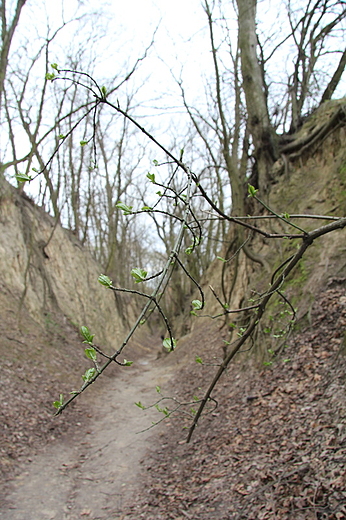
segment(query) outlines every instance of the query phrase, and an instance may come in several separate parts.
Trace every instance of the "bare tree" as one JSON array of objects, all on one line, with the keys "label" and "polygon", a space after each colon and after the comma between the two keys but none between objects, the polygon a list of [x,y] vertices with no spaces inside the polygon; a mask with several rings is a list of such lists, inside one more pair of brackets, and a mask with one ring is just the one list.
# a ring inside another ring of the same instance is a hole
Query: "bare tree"
[{"label": "bare tree", "polygon": [[[296,131],[300,124],[303,108],[307,99],[310,94],[310,90],[320,58],[339,51],[329,47],[329,42],[335,31],[339,28],[342,21],[346,16],[346,3],[332,0],[318,0],[314,2],[308,1],[304,9],[293,9],[291,0],[288,4],[288,16],[296,51],[296,57],[294,61],[294,71],[290,78],[289,86],[291,101],[291,132]],[[340,80],[345,67],[345,61],[344,52],[341,51],[342,55],[333,77],[321,99],[325,100],[330,98]]]},{"label": "bare tree", "polygon": [[[89,110],[95,100],[87,88],[88,97],[81,96],[77,84],[69,83],[58,89],[53,88],[49,80],[55,69],[51,68],[52,56],[56,57],[59,38],[71,20],[66,22],[62,13],[60,26],[58,19],[51,25],[48,16],[46,26],[42,26],[37,40],[23,42],[13,50],[10,66],[6,68],[6,88],[3,92],[3,105],[8,137],[2,125],[3,139],[1,170],[22,179],[34,177],[33,170],[42,172],[39,187],[32,195],[36,201],[73,231],[83,242],[87,243],[103,266],[113,272],[118,259],[123,267],[125,263],[119,253],[125,254],[126,247],[119,248],[117,244],[122,244],[125,233],[114,209],[117,202],[131,184],[131,176],[143,153],[141,146],[131,147],[126,124],[120,138],[114,143],[98,125],[98,113]],[[82,11],[73,18],[79,28],[79,36],[72,44],[66,45],[64,57],[59,47],[60,57],[71,70],[80,67],[92,72],[98,61],[92,46],[86,45],[85,41],[97,43],[101,37],[96,32],[95,14],[90,17]],[[153,38],[139,57],[104,81],[110,94],[129,82],[153,43]],[[12,26],[12,35],[18,21],[22,2],[18,2],[18,6]],[[114,116],[110,116],[108,132],[114,132],[117,125]],[[100,154],[96,157],[94,146],[87,144],[95,136]],[[6,5],[3,1],[3,34],[5,39]],[[95,205],[96,199],[102,199],[102,215]],[[54,152],[54,161],[46,160]],[[72,130],[78,125],[79,136]],[[56,114],[53,122],[50,113]],[[103,199],[103,189],[108,196]],[[127,108],[130,109],[130,95]],[[19,182],[19,190],[24,188]],[[97,242],[103,244],[98,249]],[[128,220],[125,224],[128,233]],[[135,149],[141,151],[136,155]],[[9,42],[6,51],[8,56]]]},{"label": "bare tree", "polygon": [[277,143],[277,139],[269,117],[267,101],[265,80],[257,52],[258,48],[258,41],[256,27],[256,8],[257,0],[238,0],[238,33],[243,83],[243,87],[245,95],[248,121],[254,147],[254,156],[256,160],[258,175],[258,185],[266,192],[268,191],[269,179],[269,171],[272,165],[278,157]]},{"label": "bare tree", "polygon": [[7,15],[6,0],[2,0],[0,5],[1,15],[1,39],[0,62],[0,111],[1,111],[3,91],[4,91],[4,85],[8,64],[9,55],[12,42],[15,31],[18,25],[22,9],[26,2],[26,0],[17,0],[15,11],[11,20],[9,22],[7,19]]}]

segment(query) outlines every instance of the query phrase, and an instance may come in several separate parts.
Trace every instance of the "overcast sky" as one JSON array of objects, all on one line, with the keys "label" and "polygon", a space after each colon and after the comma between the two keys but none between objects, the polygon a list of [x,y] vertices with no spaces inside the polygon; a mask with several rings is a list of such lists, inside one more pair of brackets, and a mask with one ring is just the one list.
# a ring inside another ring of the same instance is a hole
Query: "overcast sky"
[{"label": "overcast sky", "polygon": [[[28,0],[23,9],[16,39],[29,36],[33,45],[39,37],[45,36],[48,18],[51,31],[61,23],[62,15],[68,20],[85,12],[94,12],[98,17],[93,17],[88,29],[93,25],[95,33],[102,37],[98,47],[94,40],[89,46],[95,49],[98,65],[95,70],[97,76],[103,75],[108,77],[131,66],[149,44],[155,32],[155,43],[150,51],[147,59],[141,64],[140,73],[137,77],[137,84],[144,83],[145,87],[140,94],[141,99],[167,98],[167,94],[178,93],[178,89],[172,78],[171,69],[176,77],[182,75],[190,97],[199,96],[204,83],[203,78],[212,75],[212,64],[207,20],[200,0],[120,0],[110,0],[106,2],[94,0]],[[260,0],[258,4],[258,14],[260,38],[267,48],[267,42],[277,40],[288,31],[285,2],[276,0]],[[51,49],[51,60],[64,67],[64,53],[76,40],[84,37],[83,30],[76,35],[76,24],[71,24],[61,32],[60,47],[64,49],[60,53],[57,45]],[[287,43],[281,52],[277,53],[266,68],[276,64],[275,73],[278,77],[291,62],[289,47]],[[232,10],[232,1],[223,4],[231,37],[236,35],[236,24]],[[302,5],[301,0],[292,1],[292,5]],[[12,10],[16,2],[12,1]]]},{"label": "overcast sky", "polygon": [[[115,75],[125,76],[150,43],[155,32],[154,44],[129,84],[128,89],[140,88],[135,98],[137,116],[156,116],[153,126],[157,128],[170,124],[169,116],[175,116],[174,125],[182,125],[185,115],[178,86],[173,77],[183,79],[189,103],[193,106],[201,106],[206,79],[214,76],[207,20],[200,0],[114,0],[106,2],[92,0],[27,0],[22,12],[14,43],[14,48],[23,46],[23,52],[33,56],[47,35],[47,24],[49,36],[61,25],[62,18],[69,20],[84,13],[93,12],[97,15],[90,18],[82,31],[76,23],[69,24],[61,31],[50,49],[49,60],[63,68],[66,64],[66,53],[73,53],[82,40],[86,54],[97,56],[93,73],[96,80],[103,82],[103,78],[111,78]],[[278,0],[263,0],[258,2],[258,18],[266,23],[259,24],[262,43],[282,36],[287,30],[277,16]],[[275,75],[276,84],[287,80],[285,69],[293,62],[287,46],[283,51],[277,52],[265,69]],[[223,4],[231,37],[236,37],[236,24],[231,10],[232,1]],[[285,23],[284,2],[279,1],[280,9]],[[36,77],[42,81],[45,71],[39,70]],[[230,60],[226,50],[222,56],[227,64]],[[337,94],[344,95],[344,90],[341,85]],[[83,70],[89,72],[87,60]],[[218,40],[222,35],[215,30]],[[12,10],[16,3],[12,0]],[[126,91],[127,85],[121,90]]]},{"label": "overcast sky", "polygon": [[114,15],[113,19],[109,22],[109,35],[122,33],[124,40],[129,42],[122,46],[125,54],[128,48],[132,56],[137,56],[140,51],[148,45],[156,29],[155,44],[141,67],[141,74],[148,79],[148,85],[144,90],[149,98],[154,93],[153,97],[162,96],[171,92],[179,92],[173,80],[171,70],[178,79],[181,75],[190,86],[191,90],[200,91],[202,75],[211,73],[210,47],[205,15],[201,6],[201,0],[177,0],[173,2],[166,0],[130,0],[126,2],[117,0],[112,2],[110,8]]},{"label": "overcast sky", "polygon": [[76,34],[77,24],[70,24],[59,34],[50,50],[50,61],[58,63],[59,67],[65,67],[64,56],[70,46],[86,36],[91,26],[102,39],[97,43],[93,41],[84,43],[98,56],[94,74],[96,78],[112,76],[130,69],[152,40],[154,34],[155,41],[146,58],[141,64],[132,84],[142,85],[137,98],[140,103],[144,101],[149,113],[160,112],[163,106],[175,107],[177,103],[181,106],[178,89],[171,72],[178,78],[183,77],[191,96],[198,97],[203,87],[203,76],[209,76],[212,71],[212,65],[206,17],[200,0],[120,0],[104,2],[93,0],[80,1],[76,0],[27,0],[17,31],[14,46],[24,43],[26,49],[37,47],[39,39],[47,35],[47,22],[50,27],[50,35],[61,24],[62,16],[66,21],[85,12],[95,12],[97,16],[86,28],[84,33]]},{"label": "overcast sky", "polygon": [[[134,115],[163,145],[170,147],[174,141],[175,151],[186,146],[189,120],[183,107],[179,88],[174,78],[183,80],[189,105],[200,108],[201,113],[206,114],[203,95],[208,79],[213,82],[213,67],[207,21],[202,5],[202,0],[118,0],[27,0],[16,33],[12,51],[17,55],[10,64],[19,78],[18,70],[21,66],[25,75],[29,62],[25,59],[34,57],[38,50],[62,23],[88,13],[81,27],[77,22],[68,24],[58,35],[49,49],[49,61],[58,63],[60,68],[64,68],[68,62],[67,55],[76,53],[80,46],[84,52],[82,68],[85,72],[91,72],[97,81],[111,88],[114,84],[113,76],[123,79],[154,38],[154,43],[131,81],[122,87],[122,92],[113,93],[110,101],[116,102],[118,97],[122,106],[126,93],[139,89],[134,98]],[[284,0],[258,0],[258,12],[260,41],[265,44],[265,53],[289,31]],[[270,83],[270,102],[280,105],[282,101],[281,84],[287,85],[287,70],[292,67],[294,53],[290,52],[291,43],[287,42],[266,66]],[[43,58],[36,65],[27,88],[28,105],[35,106],[39,99],[39,92],[44,80],[45,62]],[[226,67],[232,68],[227,46],[218,54],[225,66],[223,80],[227,97],[226,110],[232,91],[232,78]],[[222,2],[231,41],[236,39],[237,31],[231,0]],[[20,143],[19,156],[24,156],[31,148],[18,119],[16,138]],[[46,109],[44,113],[46,127],[42,126],[42,132],[54,122],[56,106]],[[217,44],[222,38],[222,21],[217,20],[215,31]],[[17,0],[8,0],[7,7],[12,13],[11,19]],[[335,96],[341,97],[346,92],[342,82]],[[160,156],[147,153],[149,162]],[[304,4],[301,0],[291,0],[293,4],[300,6]],[[47,97],[52,94],[53,88],[48,84]],[[94,55],[95,63],[89,68],[89,61]],[[322,77],[329,67],[322,67]],[[216,98],[211,94],[209,101]],[[35,122],[35,114],[30,118]],[[12,153],[9,145],[7,151]],[[341,41],[340,48],[345,44]],[[157,154],[157,148],[152,153]]]}]

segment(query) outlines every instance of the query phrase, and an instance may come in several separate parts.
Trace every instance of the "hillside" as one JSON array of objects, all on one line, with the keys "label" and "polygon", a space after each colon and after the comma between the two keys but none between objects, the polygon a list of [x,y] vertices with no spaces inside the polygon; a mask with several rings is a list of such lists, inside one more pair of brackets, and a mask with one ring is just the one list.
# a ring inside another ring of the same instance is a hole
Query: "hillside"
[{"label": "hillside", "polygon": [[18,193],[4,181],[1,186],[0,203],[0,305],[2,332],[0,346],[1,366],[1,402],[0,421],[2,425],[0,460],[2,472],[7,475],[11,473],[21,455],[31,453],[34,447],[54,439],[56,435],[69,428],[71,419],[81,415],[83,408],[78,404],[76,408],[69,410],[61,421],[54,420],[52,402],[59,398],[60,393],[68,395],[74,385],[81,385],[81,376],[89,364],[85,358],[79,332],[80,326],[87,325],[96,335],[98,342],[109,349],[121,338],[123,322],[119,312],[121,300],[115,300],[113,294],[104,290],[97,281],[99,268],[92,258],[71,233],[64,229],[23,194]]},{"label": "hillside", "polygon": [[[345,390],[346,374],[345,339],[346,313],[346,280],[332,281],[316,300],[311,316],[311,325],[289,342],[283,355],[276,358],[270,367],[232,366],[222,379],[213,395],[219,406],[201,421],[190,444],[185,443],[187,432],[181,427],[189,427],[192,421],[182,414],[167,422],[165,433],[157,436],[149,453],[142,461],[142,491],[125,504],[122,520],[166,520],[171,519],[226,520],[287,519],[304,520],[321,519],[340,520],[346,518],[346,394]],[[211,367],[186,363],[170,387],[164,387],[163,393],[185,401],[200,392],[214,371]],[[216,361],[211,354],[217,352],[222,356],[222,340],[217,330],[202,328],[183,341],[180,348],[189,350],[192,356],[200,355],[207,363]]]}]

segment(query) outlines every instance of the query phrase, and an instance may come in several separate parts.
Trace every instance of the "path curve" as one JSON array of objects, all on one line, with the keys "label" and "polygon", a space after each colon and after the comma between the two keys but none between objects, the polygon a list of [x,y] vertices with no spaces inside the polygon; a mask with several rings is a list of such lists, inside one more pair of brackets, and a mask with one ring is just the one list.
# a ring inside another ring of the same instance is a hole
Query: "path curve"
[{"label": "path curve", "polygon": [[141,461],[152,442],[154,434],[159,434],[166,426],[160,425],[144,433],[137,434],[159,418],[158,413],[154,410],[143,412],[133,404],[138,401],[149,404],[156,399],[155,385],[164,386],[172,374],[170,369],[150,358],[139,362],[137,366],[126,369],[113,378],[104,378],[102,392],[97,391],[90,406],[90,420],[86,422],[86,426],[78,430],[78,422],[74,434],[64,436],[46,447],[32,458],[32,462],[22,466],[20,474],[10,484],[5,504],[0,511],[0,520],[75,520],[83,518],[87,520],[99,520],[120,519],[127,514],[123,509],[127,499],[135,494],[139,484],[138,476]]}]

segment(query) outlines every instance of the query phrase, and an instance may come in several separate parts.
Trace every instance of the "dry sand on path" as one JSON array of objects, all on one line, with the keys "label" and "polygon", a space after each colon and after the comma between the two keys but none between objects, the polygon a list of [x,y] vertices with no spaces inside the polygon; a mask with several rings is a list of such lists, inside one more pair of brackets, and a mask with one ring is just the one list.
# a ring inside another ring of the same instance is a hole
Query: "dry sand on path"
[{"label": "dry sand on path", "polygon": [[97,391],[90,406],[91,419],[83,427],[77,423],[73,435],[65,436],[46,447],[23,466],[18,477],[9,483],[4,506],[0,510],[0,520],[73,520],[83,518],[90,520],[111,520],[120,519],[127,514],[123,509],[125,501],[135,492],[140,483],[138,477],[140,462],[153,441],[153,436],[158,434],[162,426],[158,426],[143,433],[137,433],[151,425],[152,421],[161,418],[155,410],[142,412],[134,403],[140,401],[151,404],[156,398],[155,385],[165,385],[171,375],[169,368],[153,360],[147,360],[122,371],[114,378],[104,380],[102,390]]}]

